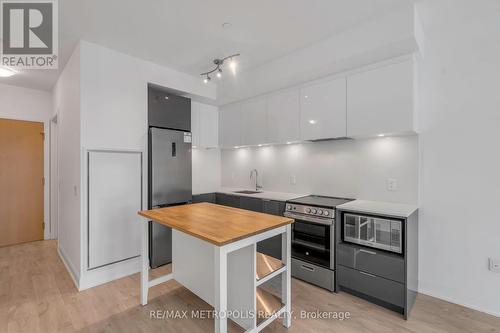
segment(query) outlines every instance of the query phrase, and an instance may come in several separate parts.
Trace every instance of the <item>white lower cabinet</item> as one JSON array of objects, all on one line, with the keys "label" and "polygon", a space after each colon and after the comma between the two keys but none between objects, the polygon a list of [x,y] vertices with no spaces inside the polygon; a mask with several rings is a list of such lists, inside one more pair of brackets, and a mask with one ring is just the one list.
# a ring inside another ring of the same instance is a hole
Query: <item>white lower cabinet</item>
[{"label": "white lower cabinet", "polygon": [[414,132],[413,109],[413,65],[411,60],[401,62],[347,76],[347,137],[368,137],[383,134],[402,134]]},{"label": "white lower cabinet", "polygon": [[241,105],[237,103],[233,104],[226,105],[220,108],[219,113],[219,143],[222,148],[232,148],[236,146],[240,146],[242,141],[242,132],[244,125],[242,118]]},{"label": "white lower cabinet", "polygon": [[345,78],[330,80],[332,81],[320,82],[300,88],[300,118],[301,140],[315,140],[344,137],[346,136],[346,83]]},{"label": "white lower cabinet", "polygon": [[275,93],[268,96],[267,109],[267,138],[270,143],[282,143],[300,141],[300,113],[299,90],[298,88],[288,90]]},{"label": "white lower cabinet", "polygon": [[216,148],[219,144],[219,132],[218,108],[214,106],[200,103],[192,101],[191,106],[191,121],[192,143],[192,147],[207,148]]}]

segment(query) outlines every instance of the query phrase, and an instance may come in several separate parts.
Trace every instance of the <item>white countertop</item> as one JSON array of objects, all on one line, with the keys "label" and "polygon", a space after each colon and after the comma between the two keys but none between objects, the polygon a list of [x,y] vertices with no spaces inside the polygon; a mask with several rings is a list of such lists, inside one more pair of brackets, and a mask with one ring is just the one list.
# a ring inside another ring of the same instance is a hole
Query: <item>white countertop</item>
[{"label": "white countertop", "polygon": [[419,207],[415,205],[405,204],[385,202],[362,200],[355,200],[350,202],[337,206],[337,209],[348,211],[353,211],[357,212],[368,213],[398,217],[408,217],[415,212]]},{"label": "white countertop", "polygon": [[308,194],[301,194],[281,192],[276,192],[261,190],[262,192],[254,194],[235,193],[236,191],[247,190],[251,190],[253,189],[231,188],[220,188],[216,193],[221,193],[241,196],[257,198],[271,200],[281,201],[285,201],[300,197],[306,196]]}]

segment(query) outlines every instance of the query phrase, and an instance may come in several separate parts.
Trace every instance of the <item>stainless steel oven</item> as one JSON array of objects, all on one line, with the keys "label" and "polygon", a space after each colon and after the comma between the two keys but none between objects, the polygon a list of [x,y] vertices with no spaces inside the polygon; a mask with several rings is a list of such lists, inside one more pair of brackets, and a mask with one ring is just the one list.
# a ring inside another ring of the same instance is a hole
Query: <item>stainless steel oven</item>
[{"label": "stainless steel oven", "polygon": [[314,195],[310,195],[286,201],[285,216],[295,219],[295,221],[292,225],[291,254],[292,258],[291,262],[292,276],[316,285],[331,291],[335,291],[335,248],[334,244],[335,240],[335,207],[352,200],[352,199],[330,197]]},{"label": "stainless steel oven", "polygon": [[318,265],[325,268],[334,269],[334,244],[335,226],[333,218],[316,217],[298,214],[289,212],[285,212],[285,216],[295,219],[295,223],[292,224],[291,251],[292,257]]},{"label": "stainless steel oven", "polygon": [[402,253],[402,220],[381,218],[356,214],[343,213],[343,237],[345,242],[350,242],[366,246],[385,250],[397,253]]}]

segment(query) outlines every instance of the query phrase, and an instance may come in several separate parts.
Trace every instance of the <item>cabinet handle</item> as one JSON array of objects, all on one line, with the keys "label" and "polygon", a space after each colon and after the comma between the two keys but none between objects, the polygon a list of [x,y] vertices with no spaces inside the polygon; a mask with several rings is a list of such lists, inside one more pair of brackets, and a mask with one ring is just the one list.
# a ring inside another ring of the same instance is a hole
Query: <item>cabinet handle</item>
[{"label": "cabinet handle", "polygon": [[373,251],[363,250],[365,249],[359,249],[359,253],[360,252],[372,255],[376,255],[377,253]]},{"label": "cabinet handle", "polygon": [[304,265],[301,265],[301,269],[302,268],[311,272],[314,272],[315,270],[315,268],[313,267],[308,266]]},{"label": "cabinet handle", "polygon": [[377,277],[377,276],[372,274],[361,271],[359,271],[359,273],[370,277]]}]

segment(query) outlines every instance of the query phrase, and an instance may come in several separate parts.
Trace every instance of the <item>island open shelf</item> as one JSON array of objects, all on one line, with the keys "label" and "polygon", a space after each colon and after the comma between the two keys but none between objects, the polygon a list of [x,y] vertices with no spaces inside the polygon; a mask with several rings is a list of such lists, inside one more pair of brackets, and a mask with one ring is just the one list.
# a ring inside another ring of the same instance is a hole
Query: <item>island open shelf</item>
[{"label": "island open shelf", "polygon": [[257,251],[256,256],[256,276],[257,286],[261,285],[261,284],[286,271],[285,266],[282,261],[273,257],[264,254]]},{"label": "island open shelf", "polygon": [[257,314],[257,324],[258,326],[265,322],[268,319],[274,320],[278,316],[281,314],[285,306],[282,302],[280,298],[268,292],[261,288],[257,288],[256,294]]}]

